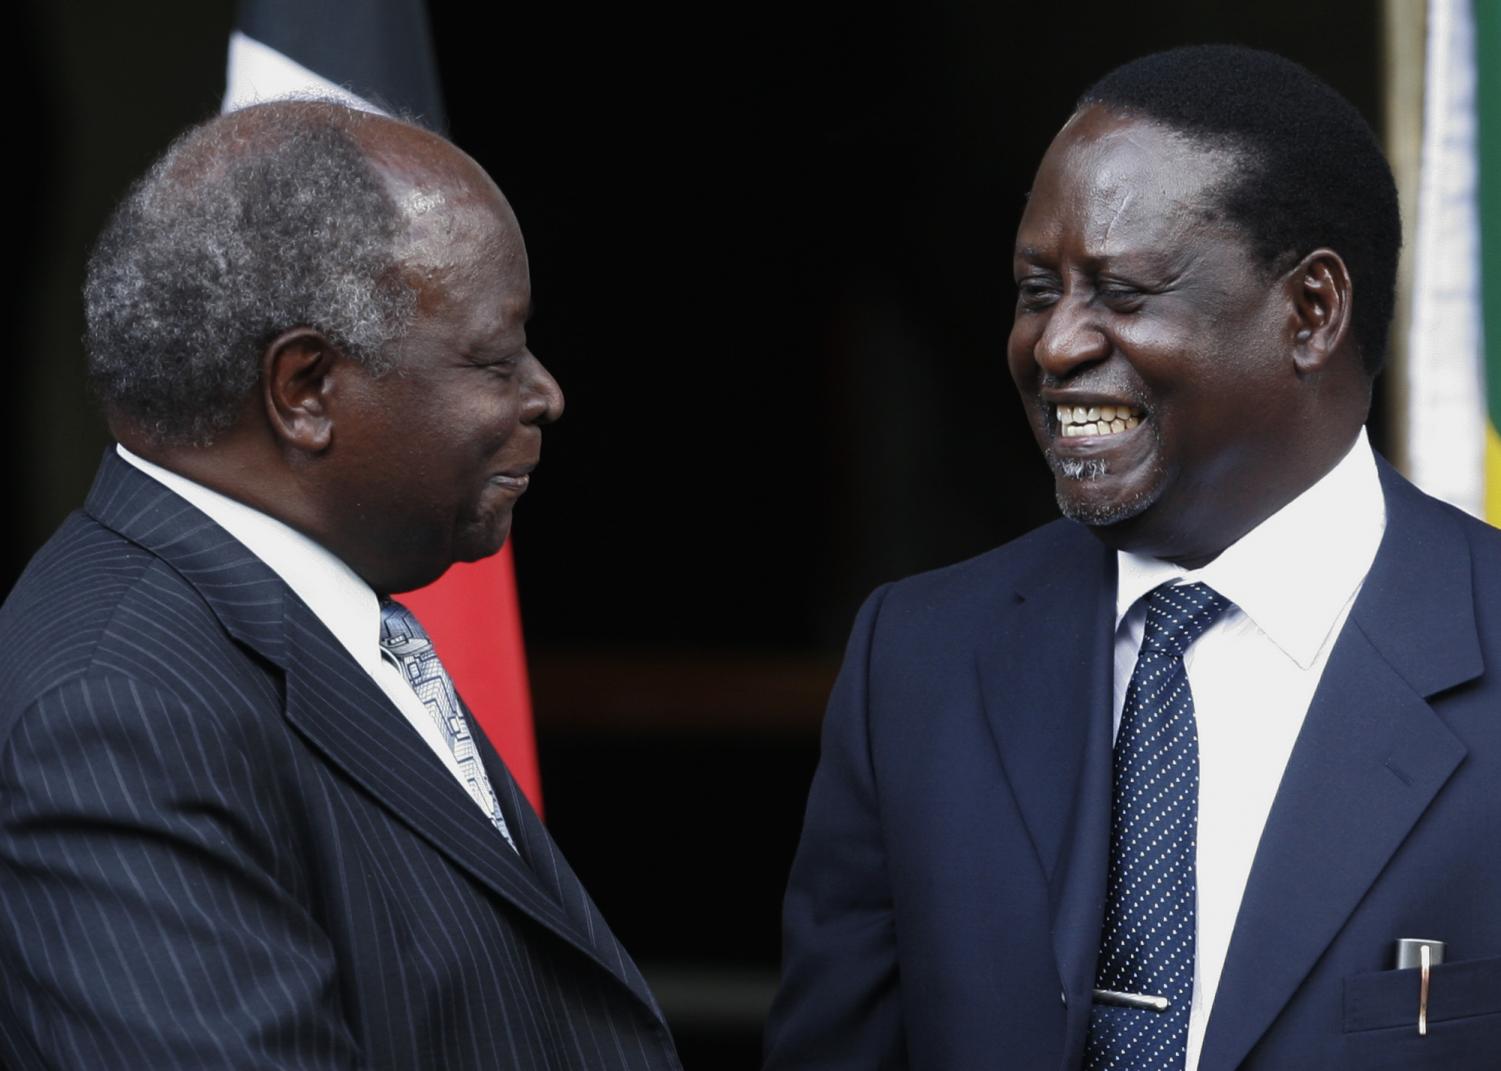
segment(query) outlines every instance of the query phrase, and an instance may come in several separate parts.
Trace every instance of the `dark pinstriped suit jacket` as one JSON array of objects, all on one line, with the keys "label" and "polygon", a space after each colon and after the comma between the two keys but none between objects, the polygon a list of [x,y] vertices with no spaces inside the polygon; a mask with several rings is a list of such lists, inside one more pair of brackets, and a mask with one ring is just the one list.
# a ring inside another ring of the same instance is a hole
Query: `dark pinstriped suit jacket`
[{"label": "dark pinstriped suit jacket", "polygon": [[646,985],[492,750],[483,754],[521,852],[512,852],[401,715],[308,609],[260,560],[185,501],[110,452],[87,501],[37,555],[0,612],[0,1064],[20,1068],[677,1068],[670,1034]]}]

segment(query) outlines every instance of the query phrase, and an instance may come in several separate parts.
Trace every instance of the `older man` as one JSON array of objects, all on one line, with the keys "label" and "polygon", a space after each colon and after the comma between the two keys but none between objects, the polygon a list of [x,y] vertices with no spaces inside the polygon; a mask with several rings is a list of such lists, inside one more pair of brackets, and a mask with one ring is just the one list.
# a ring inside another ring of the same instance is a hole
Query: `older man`
[{"label": "older man", "polygon": [[[834,696],[785,907],[785,977],[768,1032],[770,1068],[1358,1069],[1495,1067],[1501,1037],[1501,535],[1420,494],[1372,454],[1362,427],[1385,349],[1399,236],[1394,185],[1369,129],[1350,105],[1297,65],[1267,54],[1217,46],[1158,54],[1120,68],[1088,91],[1043,158],[1014,246],[1018,297],[1008,362],[1067,518],[970,562],[880,589],[861,611]],[[1401,938],[1427,966],[1398,970]]]},{"label": "older man", "polygon": [[530,290],[526,250],[509,205],[476,163],[437,136],[405,124],[316,102],[251,107],[187,132],[133,189],[97,244],[86,288],[90,369],[119,445],[107,453],[87,502],[39,553],[0,614],[0,1064],[15,1068],[677,1068],[672,1040],[649,990],[492,750],[473,729],[418,622],[388,595],[429,583],[452,563],[496,552],[539,456],[542,428],[562,412],[560,389],[526,345]]}]

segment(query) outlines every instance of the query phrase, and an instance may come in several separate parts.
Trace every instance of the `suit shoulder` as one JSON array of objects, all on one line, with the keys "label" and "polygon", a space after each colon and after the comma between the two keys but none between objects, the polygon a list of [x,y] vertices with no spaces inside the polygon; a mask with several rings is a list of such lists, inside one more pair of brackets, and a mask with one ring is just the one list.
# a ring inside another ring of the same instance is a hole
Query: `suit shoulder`
[{"label": "suit shoulder", "polygon": [[1474,588],[1479,598],[1485,619],[1490,622],[1496,605],[1501,604],[1501,530],[1462,511],[1443,503],[1437,504],[1449,512],[1454,522],[1461,530],[1470,550]]},{"label": "suit shoulder", "polygon": [[80,512],[73,513],[34,556],[0,610],[0,695],[8,711],[21,709],[61,683],[89,672],[110,672],[146,679],[179,661],[185,636],[223,634],[212,612],[196,591],[160,558]]},{"label": "suit shoulder", "polygon": [[1477,562],[1490,578],[1501,577],[1501,529],[1450,506],[1443,504],[1454,516],[1456,521],[1462,528]]},{"label": "suit shoulder", "polygon": [[1458,531],[1470,549],[1477,579],[1485,591],[1487,579],[1501,585],[1501,530],[1442,500],[1429,495],[1398,475],[1388,482],[1388,497],[1400,503],[1401,508],[1412,509],[1438,517]]},{"label": "suit shoulder", "polygon": [[894,617],[959,619],[993,608],[997,599],[1009,599],[1031,578],[1104,560],[1108,555],[1102,544],[1084,527],[1070,520],[1057,520],[973,558],[893,582],[882,589],[882,618]]}]

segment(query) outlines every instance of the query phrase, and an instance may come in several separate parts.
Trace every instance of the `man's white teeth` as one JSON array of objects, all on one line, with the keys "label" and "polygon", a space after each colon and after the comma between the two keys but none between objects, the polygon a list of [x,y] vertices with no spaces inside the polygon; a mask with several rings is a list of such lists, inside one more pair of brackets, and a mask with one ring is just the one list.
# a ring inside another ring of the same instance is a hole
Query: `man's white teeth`
[{"label": "man's white teeth", "polygon": [[1128,406],[1060,406],[1055,409],[1063,437],[1100,436],[1119,433],[1133,429],[1139,425],[1143,417],[1140,411]]}]

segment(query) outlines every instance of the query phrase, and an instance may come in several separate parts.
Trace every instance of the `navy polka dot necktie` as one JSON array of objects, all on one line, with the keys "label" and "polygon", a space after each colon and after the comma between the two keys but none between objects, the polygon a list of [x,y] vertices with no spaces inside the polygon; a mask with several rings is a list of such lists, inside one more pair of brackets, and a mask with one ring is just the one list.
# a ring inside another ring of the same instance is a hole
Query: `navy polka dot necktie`
[{"label": "navy polka dot necktie", "polygon": [[1160,586],[1145,596],[1146,618],[1144,637],[1127,689],[1114,751],[1110,874],[1095,985],[1108,993],[1167,998],[1166,1010],[1121,1005],[1118,998],[1098,993],[1092,1006],[1085,1067],[1090,1071],[1176,1071],[1184,1069],[1195,960],[1196,844],[1199,762],[1194,706],[1183,660],[1184,652],[1231,604],[1203,583]]}]

